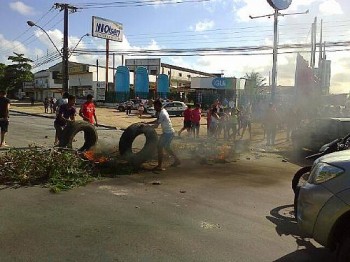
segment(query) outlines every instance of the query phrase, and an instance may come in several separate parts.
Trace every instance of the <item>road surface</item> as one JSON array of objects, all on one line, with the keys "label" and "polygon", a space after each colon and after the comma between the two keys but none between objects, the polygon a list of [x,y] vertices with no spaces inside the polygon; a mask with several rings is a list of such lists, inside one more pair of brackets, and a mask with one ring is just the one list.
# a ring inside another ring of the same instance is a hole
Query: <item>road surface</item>
[{"label": "road surface", "polygon": [[[222,164],[203,164],[192,159],[184,159],[182,165],[176,168],[168,168],[163,174],[146,171],[127,176],[105,179],[91,183],[87,186],[56,194],[50,193],[48,189],[37,186],[15,189],[0,189],[0,261],[209,261],[333,261],[334,255],[310,240],[301,236],[291,213],[291,207],[293,196],[290,187],[290,179],[299,166],[285,161],[276,154],[254,154],[248,153],[242,155],[233,162]],[[10,145],[21,147],[33,143],[46,145],[52,144],[54,132],[51,119],[12,114],[11,119],[10,130],[7,140]],[[120,135],[119,131],[99,128],[99,137],[108,144],[115,142]]]}]

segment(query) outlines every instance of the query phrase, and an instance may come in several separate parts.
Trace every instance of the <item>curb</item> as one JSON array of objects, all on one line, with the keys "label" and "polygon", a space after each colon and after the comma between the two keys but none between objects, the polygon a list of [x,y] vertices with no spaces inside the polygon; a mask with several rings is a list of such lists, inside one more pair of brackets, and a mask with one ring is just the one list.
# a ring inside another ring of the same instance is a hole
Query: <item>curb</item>
[{"label": "curb", "polygon": [[[51,119],[55,119],[55,116],[48,116],[40,114],[24,112],[11,109],[10,108],[10,112],[12,112],[24,115],[28,115],[33,116],[46,118]],[[122,131],[126,129],[119,128],[117,127],[104,124],[100,124],[97,126],[102,127],[109,129],[122,130]]]}]

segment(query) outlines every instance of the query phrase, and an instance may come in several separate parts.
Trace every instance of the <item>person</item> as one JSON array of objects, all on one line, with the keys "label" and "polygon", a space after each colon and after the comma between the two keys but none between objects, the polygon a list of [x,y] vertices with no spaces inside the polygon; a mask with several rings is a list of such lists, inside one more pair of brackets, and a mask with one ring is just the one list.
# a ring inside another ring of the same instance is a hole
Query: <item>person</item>
[{"label": "person", "polygon": [[192,129],[194,138],[199,138],[200,123],[201,117],[201,113],[200,104],[198,103],[196,104],[195,105],[195,109],[193,109],[191,113]]},{"label": "person", "polygon": [[79,115],[84,119],[82,120],[89,122],[93,125],[95,124],[97,127],[98,125],[96,113],[96,110],[95,105],[93,101],[93,96],[92,94],[88,94],[86,98],[87,101],[83,104],[82,103],[81,107],[79,111]]},{"label": "person", "polygon": [[210,134],[210,128],[211,118],[211,114],[212,108],[208,107],[206,113],[207,130],[207,135],[209,138]]},{"label": "person", "polygon": [[138,107],[139,118],[143,118],[142,117],[144,110],[144,106],[142,102],[141,102]]},{"label": "person", "polygon": [[155,100],[154,105],[155,110],[158,112],[158,118],[154,121],[148,123],[148,124],[152,124],[154,128],[157,128],[160,124],[162,129],[162,133],[158,142],[157,148],[158,150],[158,165],[153,169],[156,170],[161,171],[165,170],[163,167],[163,150],[165,149],[168,153],[170,155],[174,158],[174,162],[171,166],[175,167],[181,164],[180,160],[171,148],[171,144],[172,140],[174,137],[175,130],[173,128],[168,112],[163,108],[162,107],[162,102],[159,100]]},{"label": "person", "polygon": [[227,139],[227,126],[228,116],[223,107],[221,107],[220,106],[218,115],[220,119],[218,123],[217,133],[217,137],[220,137],[222,130],[224,133],[224,139]]},{"label": "person", "polygon": [[69,94],[68,99],[68,103],[66,104],[62,104],[59,108],[56,118],[54,122],[54,126],[56,131],[54,144],[57,145],[59,142],[63,130],[70,121],[75,121],[76,109],[74,106],[76,100],[75,96]]},{"label": "person", "polygon": [[68,102],[69,93],[68,92],[64,92],[62,96],[62,97],[57,100],[55,105],[56,109],[56,115],[58,114],[60,106],[64,104],[67,104]]},{"label": "person", "polygon": [[269,146],[273,146],[275,142],[276,130],[277,132],[278,116],[276,110],[273,105],[274,104],[270,103],[265,116],[264,126],[266,131],[266,135],[267,141],[266,145]]},{"label": "person", "polygon": [[251,105],[247,105],[242,112],[241,117],[241,125],[242,131],[241,136],[240,138],[242,139],[247,128],[248,127],[249,136],[249,140],[253,139],[252,138],[251,129],[251,120],[252,116],[251,109]]},{"label": "person", "polygon": [[50,113],[52,114],[53,112],[53,106],[54,104],[53,97],[50,97],[49,102]]},{"label": "person", "polygon": [[56,109],[57,105],[56,104],[57,100],[54,96],[52,99],[52,105],[53,113],[56,113],[56,111],[57,107]]},{"label": "person", "polygon": [[49,100],[47,96],[44,100],[43,105],[44,103],[44,113],[48,113],[49,104]]},{"label": "person", "polygon": [[128,100],[126,104],[126,113],[127,115],[131,115],[132,103],[134,103],[130,100]]},{"label": "person", "polygon": [[4,90],[0,90],[0,120],[1,136],[0,147],[8,146],[5,142],[5,136],[8,131],[9,121],[9,116],[10,100],[6,97],[6,93]]},{"label": "person", "polygon": [[184,117],[183,125],[182,129],[178,132],[178,136],[181,136],[181,133],[185,130],[187,130],[188,134],[190,134],[192,125],[191,117],[192,115],[192,110],[190,105],[187,105],[187,107],[184,111],[183,113]]},{"label": "person", "polygon": [[217,138],[218,132],[218,127],[220,119],[220,118],[217,112],[217,107],[213,107],[211,111],[210,124],[210,136]]},{"label": "person", "polygon": [[[228,126],[227,133],[229,139],[232,138],[233,138],[234,143],[236,140],[237,131],[238,121],[238,110],[234,108],[230,110],[232,111],[231,112],[229,116]],[[230,134],[230,130],[232,129],[232,134]]]}]

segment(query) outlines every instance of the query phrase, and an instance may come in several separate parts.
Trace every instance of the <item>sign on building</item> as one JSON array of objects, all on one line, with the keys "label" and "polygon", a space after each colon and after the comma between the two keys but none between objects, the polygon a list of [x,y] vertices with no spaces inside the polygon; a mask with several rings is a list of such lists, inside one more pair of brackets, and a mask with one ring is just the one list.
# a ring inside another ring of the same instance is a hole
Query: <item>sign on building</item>
[{"label": "sign on building", "polygon": [[105,39],[121,42],[123,41],[123,25],[119,23],[106,19],[94,16],[92,18],[92,36]]},{"label": "sign on building", "polygon": [[105,89],[106,84],[105,81],[100,81],[96,83],[96,93],[95,100],[98,101],[105,101],[105,97],[106,87]]},{"label": "sign on building", "polygon": [[236,78],[228,78],[220,77],[216,78],[208,77],[194,77],[192,78],[191,79],[191,88],[196,89],[225,89],[229,89],[234,90],[236,87]]},{"label": "sign on building", "polygon": [[157,58],[159,59],[126,59],[125,62],[125,66],[127,66],[128,67],[130,71],[134,71],[135,72],[137,67],[145,67],[147,70],[149,75],[156,75],[160,74],[161,63],[161,59]]}]

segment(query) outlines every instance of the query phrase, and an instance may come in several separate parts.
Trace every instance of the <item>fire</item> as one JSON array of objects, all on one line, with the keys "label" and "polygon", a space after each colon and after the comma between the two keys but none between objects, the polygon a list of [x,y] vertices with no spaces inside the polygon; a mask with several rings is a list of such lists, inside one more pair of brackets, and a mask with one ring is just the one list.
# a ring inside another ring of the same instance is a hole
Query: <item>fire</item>
[{"label": "fire", "polygon": [[217,158],[221,160],[225,160],[229,155],[230,149],[230,147],[225,145],[220,147],[219,148],[219,153]]},{"label": "fire", "polygon": [[104,163],[108,161],[108,158],[104,156],[98,156],[91,150],[89,151],[87,151],[83,152],[84,157],[88,160],[96,163]]}]

